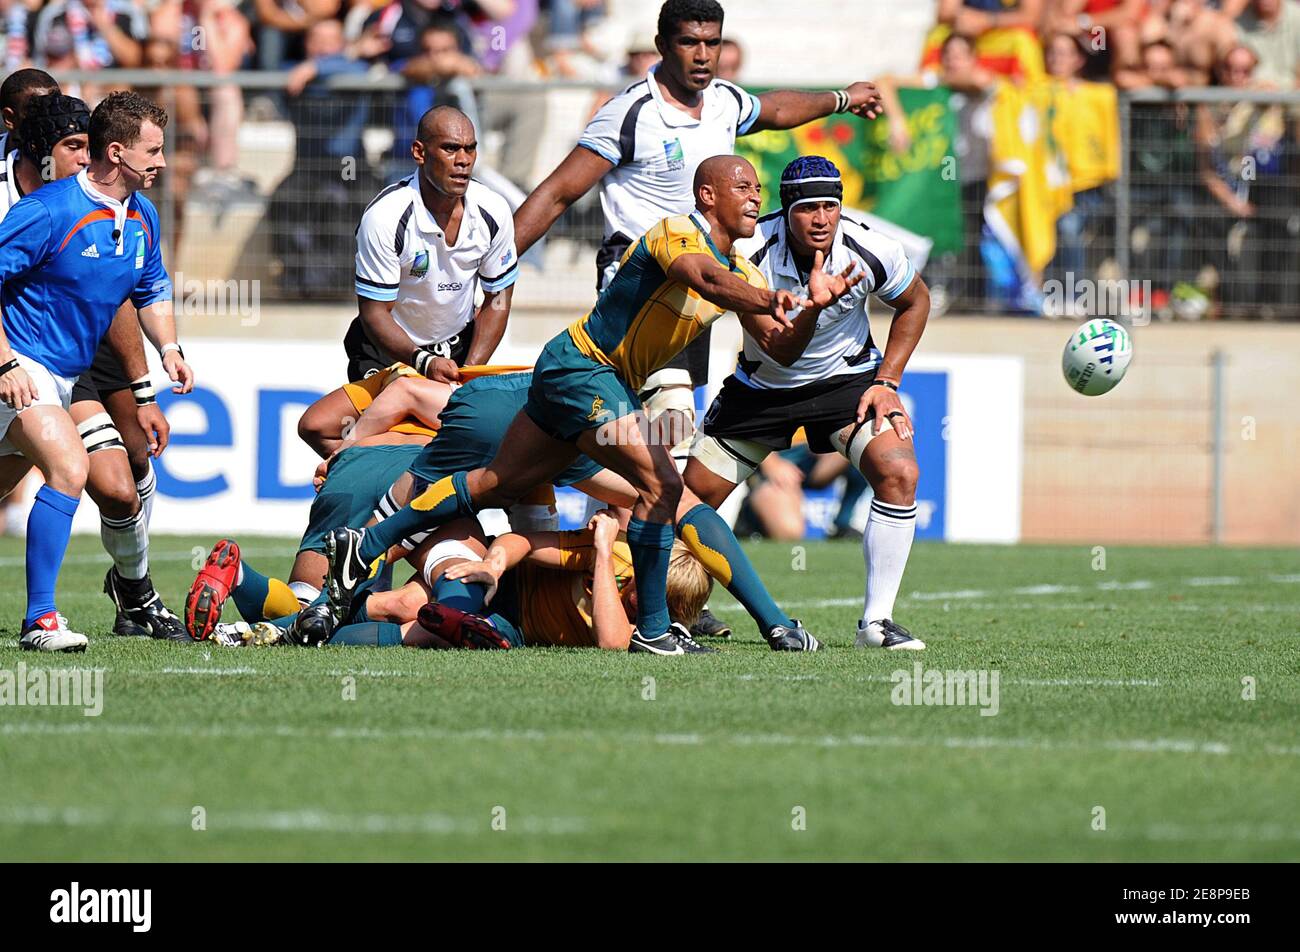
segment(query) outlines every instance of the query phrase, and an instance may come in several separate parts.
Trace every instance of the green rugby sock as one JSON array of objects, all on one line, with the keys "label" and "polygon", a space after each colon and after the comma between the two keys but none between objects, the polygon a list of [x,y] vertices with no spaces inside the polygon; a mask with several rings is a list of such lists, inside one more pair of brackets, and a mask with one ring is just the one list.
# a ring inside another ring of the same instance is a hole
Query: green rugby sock
[{"label": "green rugby sock", "polygon": [[702,503],[686,513],[677,524],[678,533],[685,544],[713,577],[722,584],[742,604],[764,633],[777,625],[793,627],[793,621],[780,610],[762,583],[731,529],[712,507]]}]

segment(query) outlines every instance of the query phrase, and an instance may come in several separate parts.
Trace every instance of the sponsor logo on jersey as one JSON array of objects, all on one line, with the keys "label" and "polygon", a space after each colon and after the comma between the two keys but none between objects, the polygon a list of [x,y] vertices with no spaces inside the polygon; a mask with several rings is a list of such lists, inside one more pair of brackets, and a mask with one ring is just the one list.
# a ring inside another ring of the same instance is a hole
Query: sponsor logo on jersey
[{"label": "sponsor logo on jersey", "polygon": [[145,247],[145,240],[142,232],[138,238],[134,267],[140,269],[144,267]]},{"label": "sponsor logo on jersey", "polygon": [[683,148],[679,138],[663,142],[663,147],[667,164],[668,171],[679,171],[683,169],[685,164]]},{"label": "sponsor logo on jersey", "polygon": [[100,256],[96,246],[93,242],[92,245],[82,251],[81,256],[89,258],[99,258]]},{"label": "sponsor logo on jersey", "polygon": [[437,285],[437,291],[458,291],[462,290],[463,286],[462,282],[442,282]]},{"label": "sponsor logo on jersey", "polygon": [[410,275],[416,278],[422,278],[427,274],[429,267],[429,252],[426,250],[420,250],[415,256],[411,264]]}]

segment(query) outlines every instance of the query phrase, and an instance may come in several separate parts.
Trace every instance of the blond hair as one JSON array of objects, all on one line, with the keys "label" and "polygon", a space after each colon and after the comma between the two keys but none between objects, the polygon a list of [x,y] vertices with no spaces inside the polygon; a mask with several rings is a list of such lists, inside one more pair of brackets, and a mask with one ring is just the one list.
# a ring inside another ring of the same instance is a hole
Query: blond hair
[{"label": "blond hair", "polygon": [[703,565],[682,541],[676,540],[672,548],[667,577],[667,605],[671,619],[689,628],[697,622],[712,590],[713,580]]}]

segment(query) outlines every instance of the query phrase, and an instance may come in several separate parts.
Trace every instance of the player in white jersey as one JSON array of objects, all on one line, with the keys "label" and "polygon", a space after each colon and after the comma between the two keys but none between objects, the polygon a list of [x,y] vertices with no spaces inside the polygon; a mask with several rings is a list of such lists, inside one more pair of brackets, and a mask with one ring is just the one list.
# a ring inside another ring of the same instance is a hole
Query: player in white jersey
[{"label": "player in white jersey", "polygon": [[[900,244],[841,214],[843,188],[838,168],[821,156],[802,156],[782,172],[780,211],[762,218],[754,236],[736,244],[761,271],[772,289],[812,298],[807,286],[814,269],[829,274],[861,273],[865,278],[838,302],[824,309],[807,309],[793,318],[794,333],[770,320],[757,336],[746,329],[738,366],[708,410],[692,446],[684,482],[701,500],[717,508],[771,451],[788,448],[796,431],[803,426],[812,452],[841,452],[867,479],[875,492],[864,540],[867,582],[863,616],[858,625],[857,645],[920,650],[925,644],[892,620],[894,606],[914,534],[918,469],[911,442],[913,428],[897,392],[903,371],[922,334],[929,312],[929,292],[906,258]],[[866,299],[873,293],[895,310],[884,356],[871,337]]]},{"label": "player in white jersey", "polygon": [[[708,157],[734,153],[736,137],[769,129],[789,129],[837,112],[850,112],[871,119],[881,110],[875,86],[861,81],[837,92],[770,91],[757,96],[715,77],[722,43],[723,8],[714,0],[666,0],[659,13],[656,46],[663,59],[645,79],[631,85],[603,106],[589,124],[574,149],[515,213],[518,253],[524,254],[572,203],[599,183],[605,222],[603,243],[597,257],[597,290],[605,288],[629,245],[665,217],[690,214],[694,207],[692,185],[696,169]],[[646,381],[640,392],[652,419],[667,410],[675,414],[670,427],[676,437],[689,436],[695,420],[691,388],[707,382],[709,335],[707,331]],[[686,445],[682,444],[678,462],[684,462]]]},{"label": "player in white jersey", "polygon": [[[882,111],[877,90],[870,82],[856,82],[842,90],[817,92],[774,90],[756,96],[716,76],[722,46],[723,8],[716,0],[666,0],[659,12],[655,45],[663,60],[651,72],[606,103],[592,119],[573,150],[515,213],[517,251],[523,255],[573,203],[599,183],[605,234],[597,259],[597,291],[607,286],[629,245],[665,217],[690,214],[694,208],[693,181],[696,169],[706,158],[734,153],[736,137],[767,130],[790,129],[835,113],[851,112],[869,120]],[[711,333],[707,330],[647,379],[638,391],[653,429],[671,448],[679,468],[684,467],[695,423],[694,388],[707,384]],[[727,636],[731,629],[705,609],[692,632],[697,635]]]},{"label": "player in white jersey", "polygon": [[[366,209],[357,232],[356,285],[360,312],[344,340],[349,359],[348,378],[353,382],[398,362],[409,364],[431,379],[456,382],[460,365],[487,364],[504,334],[518,272],[512,212],[505,198],[471,178],[477,155],[476,133],[472,121],[456,108],[439,105],[422,116],[412,150],[417,172],[383,190]],[[476,311],[475,296],[481,286],[485,298]]]}]

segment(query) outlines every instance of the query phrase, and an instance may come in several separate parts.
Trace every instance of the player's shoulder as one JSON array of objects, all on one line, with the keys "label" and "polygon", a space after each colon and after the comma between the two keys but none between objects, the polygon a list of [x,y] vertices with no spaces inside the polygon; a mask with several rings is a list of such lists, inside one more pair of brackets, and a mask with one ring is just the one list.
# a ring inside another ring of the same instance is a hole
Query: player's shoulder
[{"label": "player's shoulder", "polygon": [[465,198],[485,220],[491,235],[494,239],[502,223],[513,223],[513,211],[507,199],[498,192],[476,179],[471,179]]},{"label": "player's shoulder", "polygon": [[745,90],[736,84],[729,81],[715,77],[711,84],[711,88],[718,92],[734,100],[738,108],[743,108],[743,104],[745,100],[750,94]]},{"label": "player's shoulder", "polygon": [[848,251],[866,263],[869,258],[890,259],[903,256],[903,248],[900,242],[878,230],[872,228],[864,222],[850,215],[842,214],[840,221],[840,234],[844,245]]},{"label": "player's shoulder", "polygon": [[156,206],[143,192],[135,192],[132,198],[132,205],[143,215],[155,221],[159,220]]},{"label": "player's shoulder", "polygon": [[362,221],[373,221],[389,216],[400,216],[407,205],[415,201],[410,189],[414,173],[388,185],[373,197],[363,212]]}]

